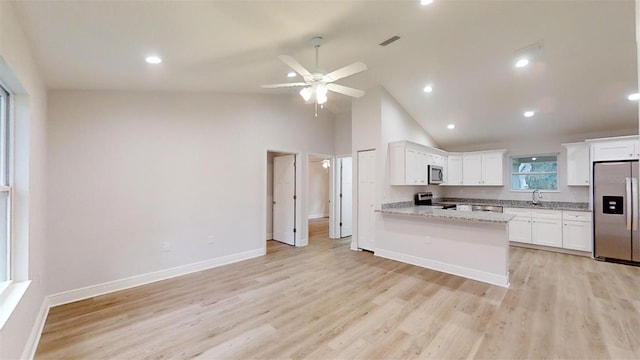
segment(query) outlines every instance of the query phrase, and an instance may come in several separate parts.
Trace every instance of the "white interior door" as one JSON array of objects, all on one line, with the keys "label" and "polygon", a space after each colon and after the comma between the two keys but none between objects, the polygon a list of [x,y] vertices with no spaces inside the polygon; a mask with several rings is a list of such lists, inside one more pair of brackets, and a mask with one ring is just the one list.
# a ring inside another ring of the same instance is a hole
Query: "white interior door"
[{"label": "white interior door", "polygon": [[340,170],[341,174],[340,187],[340,237],[347,237],[352,235],[352,190],[353,186],[352,181],[352,157],[341,158]]},{"label": "white interior door", "polygon": [[358,192],[357,196],[358,200],[358,228],[357,239],[358,247],[362,249],[373,251],[375,247],[373,226],[374,214],[375,184],[375,150],[358,152]]},{"label": "white interior door", "polygon": [[295,155],[286,155],[274,157],[273,184],[274,188],[273,195],[273,239],[291,245],[295,245]]}]

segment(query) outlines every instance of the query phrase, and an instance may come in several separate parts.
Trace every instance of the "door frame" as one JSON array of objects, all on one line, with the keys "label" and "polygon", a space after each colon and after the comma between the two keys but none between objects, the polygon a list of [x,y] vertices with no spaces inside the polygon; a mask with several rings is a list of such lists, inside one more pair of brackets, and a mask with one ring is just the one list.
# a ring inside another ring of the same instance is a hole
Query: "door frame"
[{"label": "door frame", "polygon": [[329,207],[329,237],[333,239],[336,231],[334,220],[336,218],[335,199],[336,188],[335,177],[336,159],[334,155],[315,153],[306,153],[306,159],[305,178],[306,180],[304,184],[305,185],[304,194],[305,218],[307,227],[305,232],[306,242],[306,246],[308,243],[308,213],[309,185],[309,166],[311,157],[320,157],[329,159],[331,163],[329,170],[329,198],[330,202]]},{"label": "door frame", "polygon": [[[330,238],[335,239],[341,238],[340,228],[341,214],[341,200],[340,196],[341,182],[341,172],[337,170],[337,165],[341,164],[341,160],[345,158],[352,158],[352,169],[353,167],[353,158],[352,154],[342,154],[335,157],[334,161],[336,169],[332,178],[332,182],[334,183],[333,204],[332,209],[335,216],[331,219],[330,234]],[[353,175],[352,178],[352,209],[353,207],[353,196],[355,188],[353,184]],[[353,223],[353,217],[351,222]]]},{"label": "door frame", "polygon": [[[352,172],[353,176],[352,178],[354,202],[352,212],[353,210],[352,221],[352,233],[351,250],[358,251],[363,251],[359,246],[360,231],[358,222],[358,218],[360,210],[358,202],[359,190],[359,153],[371,151],[376,151],[375,156],[376,165],[375,177],[376,175],[376,184],[379,178],[377,177],[379,169],[377,148],[366,148],[364,149],[355,150],[352,159]],[[379,205],[378,201],[377,186],[374,195],[374,202]]]},{"label": "door frame", "polygon": [[[304,189],[301,189],[302,179],[301,172],[302,156],[300,152],[289,150],[279,150],[270,148],[266,148],[262,155],[262,168],[263,176],[262,203],[264,207],[262,213],[262,224],[264,225],[262,231],[262,242],[264,246],[264,254],[266,254],[267,230],[267,198],[268,192],[267,188],[268,178],[268,159],[269,153],[273,153],[285,155],[294,155],[296,163],[295,170],[295,212],[295,227],[296,231],[294,235],[294,246],[305,246],[308,242],[308,236],[304,236],[306,243],[303,240],[301,235],[306,231],[307,225],[303,229],[301,218],[307,216],[307,211],[302,209],[301,200]],[[273,222],[273,215],[271,220]]]}]

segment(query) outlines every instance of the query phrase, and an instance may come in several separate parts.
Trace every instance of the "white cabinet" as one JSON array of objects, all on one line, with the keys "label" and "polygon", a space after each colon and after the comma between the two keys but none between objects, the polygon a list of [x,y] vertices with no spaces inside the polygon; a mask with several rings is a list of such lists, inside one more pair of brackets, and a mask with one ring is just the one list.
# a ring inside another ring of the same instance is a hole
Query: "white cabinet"
[{"label": "white cabinet", "polygon": [[591,212],[563,211],[563,242],[562,247],[566,249],[592,252],[592,239]]},{"label": "white cabinet", "polygon": [[468,185],[481,185],[482,179],[482,168],[481,155],[472,153],[465,153],[463,156],[463,184]]},{"label": "white cabinet", "polygon": [[504,213],[517,215],[509,223],[509,241],[515,242],[547,246],[575,250],[592,252],[592,239],[591,212],[538,209],[503,208]]},{"label": "white cabinet", "polygon": [[509,229],[509,240],[511,241],[523,243],[531,243],[531,210],[525,209],[505,208],[503,213],[513,214],[517,216],[511,220],[508,225]]},{"label": "white cabinet", "polygon": [[407,141],[389,142],[389,147],[390,185],[428,185],[427,170],[427,166],[431,164],[446,167],[446,152],[418,144]]},{"label": "white cabinet", "polygon": [[492,151],[490,152],[484,152],[464,153],[463,158],[463,170],[462,174],[464,185],[474,185],[495,186],[499,186],[503,185],[503,157],[504,151]]},{"label": "white cabinet", "polygon": [[454,154],[450,153],[447,159],[447,185],[463,185],[463,158],[462,154]]},{"label": "white cabinet", "polygon": [[503,185],[503,152],[490,152],[481,154],[482,166],[482,185],[496,185],[498,186]]},{"label": "white cabinet", "polygon": [[505,208],[503,212],[516,215],[516,217],[509,222],[509,240],[515,242],[525,243],[556,247],[562,247],[562,212],[558,210],[549,210]]},{"label": "white cabinet", "polygon": [[636,159],[640,158],[640,143],[637,136],[627,136],[629,137],[610,138],[589,140],[591,143],[592,161],[610,161]]},{"label": "white cabinet", "polygon": [[567,174],[567,185],[572,186],[588,186],[590,183],[590,152],[589,143],[577,143],[561,144],[566,148]]},{"label": "white cabinet", "polygon": [[427,157],[425,153],[412,149],[406,149],[405,158],[405,175],[404,184],[413,185],[426,185],[427,165]]},{"label": "white cabinet", "polygon": [[558,210],[536,210],[532,210],[532,243],[540,245],[556,247],[562,247],[562,212]]}]

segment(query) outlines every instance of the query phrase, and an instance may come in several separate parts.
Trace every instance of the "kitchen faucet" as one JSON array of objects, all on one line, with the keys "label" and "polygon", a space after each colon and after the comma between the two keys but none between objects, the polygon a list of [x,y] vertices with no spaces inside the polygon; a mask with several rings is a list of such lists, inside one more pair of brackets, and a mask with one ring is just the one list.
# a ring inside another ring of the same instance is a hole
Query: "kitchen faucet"
[{"label": "kitchen faucet", "polygon": [[533,205],[537,205],[539,204],[539,200],[537,200],[542,198],[542,194],[539,189],[535,189],[532,193],[532,203]]}]

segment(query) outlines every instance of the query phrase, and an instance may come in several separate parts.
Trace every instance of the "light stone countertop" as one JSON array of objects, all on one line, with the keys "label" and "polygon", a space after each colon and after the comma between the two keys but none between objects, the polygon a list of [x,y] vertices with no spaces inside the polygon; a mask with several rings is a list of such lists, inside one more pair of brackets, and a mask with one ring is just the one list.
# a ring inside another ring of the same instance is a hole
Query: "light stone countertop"
[{"label": "light stone countertop", "polygon": [[384,214],[391,214],[418,217],[439,218],[453,220],[458,220],[476,222],[507,223],[516,216],[515,215],[502,213],[492,212],[445,210],[443,210],[441,206],[411,206],[407,207],[390,208],[388,207],[375,211]]},{"label": "light stone countertop", "polygon": [[434,201],[445,203],[463,204],[482,205],[494,205],[515,208],[537,209],[558,210],[565,210],[576,211],[591,212],[588,203],[580,202],[569,202],[547,201],[543,198],[538,205],[533,205],[530,200],[505,200],[483,199],[453,198],[444,198],[440,199],[435,199]]}]

